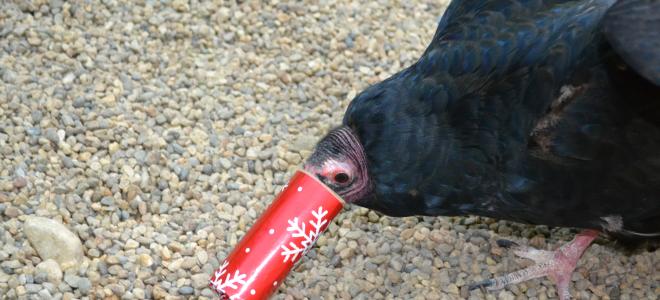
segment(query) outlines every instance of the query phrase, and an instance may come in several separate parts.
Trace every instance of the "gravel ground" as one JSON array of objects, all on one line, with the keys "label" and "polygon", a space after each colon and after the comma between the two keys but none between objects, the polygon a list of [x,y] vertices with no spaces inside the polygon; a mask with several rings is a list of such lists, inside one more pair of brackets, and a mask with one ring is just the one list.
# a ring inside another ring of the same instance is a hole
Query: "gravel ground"
[{"label": "gravel ground", "polygon": [[[415,1],[393,4],[371,2],[325,1],[321,4],[251,2],[238,4],[173,0],[151,1],[19,1],[0,3],[0,297],[4,299],[155,299],[214,298],[214,294],[206,286],[209,276],[307,155],[318,137],[338,123],[349,100],[362,89],[409,65],[419,56],[430,39],[446,1]],[[535,280],[498,292],[468,291],[466,285],[529,264],[494,245],[497,238],[508,238],[550,250],[571,237],[569,231],[527,226],[480,218],[390,218],[356,207],[345,210],[279,290],[276,299],[544,299],[557,297],[549,280]],[[593,245],[587,252],[573,277],[572,292],[579,299],[656,299],[660,291],[660,251],[627,256],[606,245]]]}]

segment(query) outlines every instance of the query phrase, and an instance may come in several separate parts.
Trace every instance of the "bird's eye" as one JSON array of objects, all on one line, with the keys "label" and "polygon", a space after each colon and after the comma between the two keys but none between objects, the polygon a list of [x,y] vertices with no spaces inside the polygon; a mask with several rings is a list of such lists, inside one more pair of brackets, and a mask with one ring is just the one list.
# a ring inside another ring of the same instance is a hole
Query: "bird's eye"
[{"label": "bird's eye", "polygon": [[341,173],[337,173],[334,177],[334,180],[338,183],[343,184],[349,181],[349,177],[346,173],[340,172]]}]

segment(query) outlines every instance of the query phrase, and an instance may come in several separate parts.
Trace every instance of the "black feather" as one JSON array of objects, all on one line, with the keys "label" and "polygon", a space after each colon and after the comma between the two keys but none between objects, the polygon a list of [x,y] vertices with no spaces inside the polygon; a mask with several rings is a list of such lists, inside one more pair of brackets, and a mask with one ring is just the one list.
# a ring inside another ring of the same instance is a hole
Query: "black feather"
[{"label": "black feather", "polygon": [[654,0],[626,0],[624,1],[618,1],[608,12],[604,19],[603,25],[606,35],[612,46],[625,61],[641,75],[658,86],[660,86],[660,1]]}]

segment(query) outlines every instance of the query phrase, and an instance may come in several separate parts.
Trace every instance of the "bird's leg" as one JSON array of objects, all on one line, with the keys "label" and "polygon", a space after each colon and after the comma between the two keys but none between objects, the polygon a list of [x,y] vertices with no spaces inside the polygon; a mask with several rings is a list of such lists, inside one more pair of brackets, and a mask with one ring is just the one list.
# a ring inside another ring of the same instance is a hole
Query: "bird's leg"
[{"label": "bird's leg", "polygon": [[570,242],[553,251],[538,250],[530,247],[522,246],[510,241],[504,240],[500,240],[497,242],[499,246],[513,249],[515,255],[533,260],[536,264],[527,268],[520,270],[492,279],[487,280],[471,285],[470,289],[484,287],[488,290],[496,290],[501,289],[507,285],[521,282],[540,277],[547,276],[555,283],[560,300],[570,299],[569,286],[571,276],[580,258],[586,249],[598,235],[600,232],[593,230],[583,230]]}]

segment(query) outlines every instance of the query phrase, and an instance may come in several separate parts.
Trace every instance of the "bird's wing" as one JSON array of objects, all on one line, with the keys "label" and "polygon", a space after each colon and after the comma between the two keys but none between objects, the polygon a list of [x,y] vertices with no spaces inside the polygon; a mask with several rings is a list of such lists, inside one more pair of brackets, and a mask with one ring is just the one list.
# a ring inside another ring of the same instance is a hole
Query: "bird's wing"
[{"label": "bird's wing", "polygon": [[482,9],[482,8],[487,1],[481,0],[454,0],[449,4],[441,18],[436,30],[436,34],[443,31],[448,24],[454,22],[456,18],[470,14],[472,14]]},{"label": "bird's wing", "polygon": [[[348,107],[344,120],[345,124],[374,134],[366,128],[373,124],[386,123],[393,131],[409,130],[400,123],[409,121],[413,124],[419,124],[416,118],[441,118],[434,127],[446,125],[459,131],[463,128],[473,128],[477,121],[488,122],[485,113],[502,120],[508,116],[514,120],[504,125],[515,129],[521,139],[525,139],[537,118],[545,111],[580,59],[584,57],[584,49],[594,43],[595,33],[600,20],[614,0],[562,1],[505,0],[485,1],[457,1],[452,3],[425,53],[413,66],[366,90],[357,96]],[[479,127],[493,131],[502,129],[484,125]]]},{"label": "bird's wing", "polygon": [[459,85],[457,90],[464,90],[465,94],[482,88],[482,84],[493,82],[492,78],[499,79],[509,76],[518,76],[512,72],[523,68],[542,65],[547,66],[554,77],[561,78],[576,63],[576,59],[582,56],[584,48],[593,43],[594,30],[609,6],[613,4],[615,0],[561,1],[539,1],[505,0],[483,1],[462,1],[458,0],[451,3],[441,21],[431,43],[415,66],[417,73],[424,77],[438,77],[442,82],[448,77]]},{"label": "bird's wing", "polygon": [[625,61],[629,65],[634,69],[642,76],[656,85],[660,86],[660,0],[620,0],[608,10],[603,21],[603,26],[605,34],[614,49]]},{"label": "bird's wing", "polygon": [[528,14],[533,11],[538,11],[549,4],[557,4],[561,2],[567,2],[566,0],[562,1],[550,1],[534,0],[530,1],[512,0],[453,0],[446,9],[437,27],[436,33],[440,33],[446,28],[448,24],[457,23],[461,23],[479,13],[483,11],[489,10],[501,12],[506,17],[518,16]]}]

